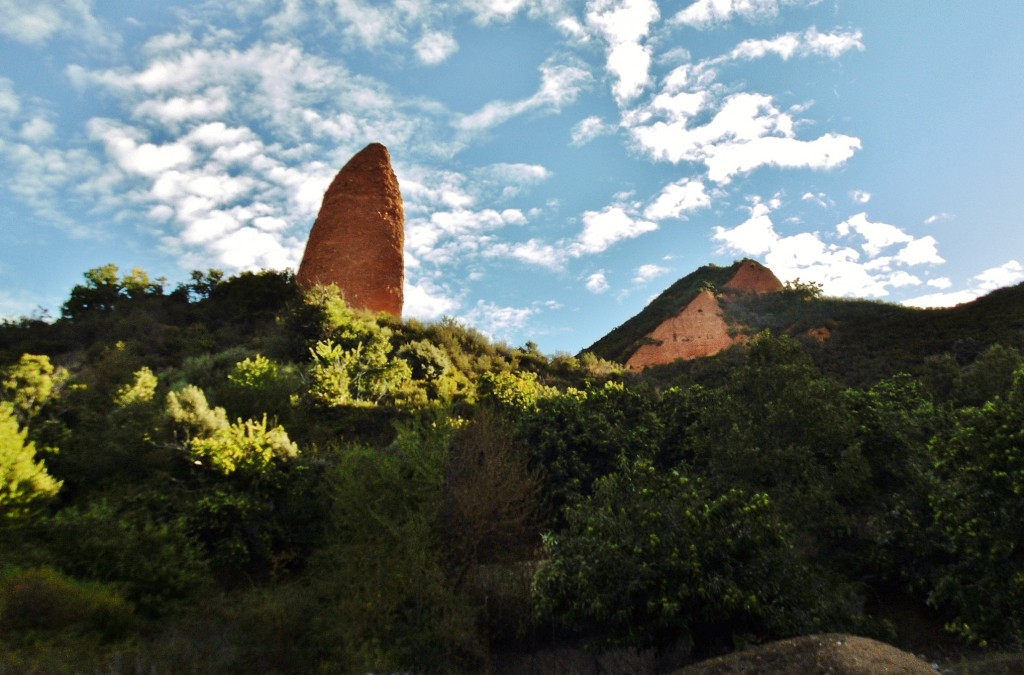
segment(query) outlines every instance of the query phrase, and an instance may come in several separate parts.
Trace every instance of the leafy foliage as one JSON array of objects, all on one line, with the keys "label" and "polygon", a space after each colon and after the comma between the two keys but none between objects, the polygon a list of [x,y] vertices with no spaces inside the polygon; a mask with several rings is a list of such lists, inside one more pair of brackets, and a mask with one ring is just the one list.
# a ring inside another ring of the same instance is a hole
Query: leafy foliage
[{"label": "leafy foliage", "polygon": [[748,495],[738,488],[715,496],[700,482],[677,471],[659,472],[650,462],[638,461],[597,481],[593,495],[568,510],[566,532],[548,537],[551,560],[542,566],[536,581],[540,612],[571,631],[597,636],[606,643],[667,648],[678,643],[700,644],[703,652],[738,646],[746,636],[776,637],[814,630],[821,625],[826,598],[810,593],[814,579],[792,554],[787,529],[778,518],[766,494]]},{"label": "leafy foliage", "polygon": [[36,459],[36,451],[34,443],[26,440],[27,430],[19,430],[14,408],[10,403],[0,401],[0,518],[25,517],[40,503],[54,496],[62,485],[48,473],[44,464]]},{"label": "leafy foliage", "polygon": [[[642,314],[581,355],[544,356],[533,342],[514,349],[448,317],[429,324],[354,310],[330,286],[300,293],[287,273],[196,272],[173,292],[139,268],[124,275],[112,264],[88,271],[57,319],[29,318],[0,326],[0,667],[17,672],[69,672],[69,653],[80,670],[121,672],[129,661],[147,672],[481,672],[496,668],[495,653],[538,645],[616,645],[690,658],[806,631],[851,630],[892,637],[879,607],[891,599],[937,614],[955,640],[1013,646],[1024,642],[1020,544],[1024,403],[1022,286],[951,310],[925,311],[821,296],[818,288],[800,283],[781,293],[732,295],[725,310],[750,340],[713,358],[631,373],[612,361],[702,288],[718,289],[735,269],[712,266],[681,280]],[[820,326],[831,332],[824,344],[803,335]]]}]

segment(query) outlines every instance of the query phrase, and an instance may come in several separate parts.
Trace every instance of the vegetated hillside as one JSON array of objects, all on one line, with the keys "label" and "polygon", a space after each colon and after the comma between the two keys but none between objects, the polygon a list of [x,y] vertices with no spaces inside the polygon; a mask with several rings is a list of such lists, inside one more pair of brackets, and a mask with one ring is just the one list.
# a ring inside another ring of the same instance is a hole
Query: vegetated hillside
[{"label": "vegetated hillside", "polygon": [[951,354],[961,364],[970,363],[993,344],[1024,348],[1024,284],[1000,289],[974,301],[950,308],[920,309],[875,301],[824,297],[812,286],[791,287],[778,293],[722,293],[724,284],[743,261],[727,268],[706,265],[676,282],[642,311],[588,348],[594,355],[624,364],[660,322],[680,311],[701,289],[711,288],[718,292],[725,319],[733,332],[751,337],[766,329],[775,335],[789,335],[804,342],[822,370],[850,384],[868,384],[901,371],[921,375],[935,366],[935,358]]},{"label": "vegetated hillside", "polygon": [[651,302],[639,313],[611,331],[606,335],[584,350],[607,360],[623,363],[643,344],[644,338],[652,332],[664,321],[677,314],[704,288],[721,289],[736,273],[744,261],[739,261],[728,267],[721,267],[713,264],[705,266],[678,280]]},{"label": "vegetated hillside", "polygon": [[[1024,358],[995,314],[1018,316],[1019,288],[973,304],[977,324],[990,321],[991,345],[933,354],[920,378],[897,374],[880,361],[869,385],[851,384],[821,368],[823,347],[784,336],[795,307],[822,307],[806,288],[790,291],[800,305],[738,295],[731,309],[774,329],[714,358],[634,374],[590,354],[545,356],[534,347],[496,344],[450,318],[432,324],[352,310],[331,287],[299,292],[289,274],[195,272],[190,282],[170,291],[143,272],[108,266],[88,271],[53,322],[30,318],[0,325],[0,671],[61,673],[512,672],[544,662],[612,672],[668,672],[702,658],[781,638],[836,631],[879,638],[935,657],[994,646],[1013,652],[1024,642],[1024,561],[1017,550],[1024,511]],[[936,344],[967,344],[953,324]],[[900,326],[917,314],[896,308],[886,319]],[[871,314],[869,303],[832,304]]]}]

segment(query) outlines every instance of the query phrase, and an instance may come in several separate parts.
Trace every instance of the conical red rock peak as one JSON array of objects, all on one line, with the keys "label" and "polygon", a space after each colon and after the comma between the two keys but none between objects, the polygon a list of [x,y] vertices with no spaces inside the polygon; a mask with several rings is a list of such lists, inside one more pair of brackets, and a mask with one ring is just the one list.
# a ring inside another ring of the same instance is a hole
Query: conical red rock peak
[{"label": "conical red rock peak", "polygon": [[783,290],[784,286],[770,269],[753,260],[747,259],[742,261],[737,271],[730,281],[725,284],[726,289],[757,292],[758,293],[775,292]]},{"label": "conical red rock peak", "polygon": [[334,179],[325,194],[320,211],[311,231],[296,279],[299,286],[305,290],[317,285],[337,284],[348,306],[401,316],[403,304],[404,261],[404,214],[403,201],[387,148],[374,142],[352,157]]}]

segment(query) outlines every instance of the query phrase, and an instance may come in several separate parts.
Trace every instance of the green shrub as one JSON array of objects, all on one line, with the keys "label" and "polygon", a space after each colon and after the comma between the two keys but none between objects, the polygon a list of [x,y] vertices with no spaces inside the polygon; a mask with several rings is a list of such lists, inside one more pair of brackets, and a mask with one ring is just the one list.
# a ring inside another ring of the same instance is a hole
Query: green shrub
[{"label": "green shrub", "polygon": [[693,645],[703,655],[741,646],[746,639],[762,640],[838,626],[842,599],[820,593],[822,578],[793,551],[789,530],[778,518],[770,499],[764,494],[751,495],[737,489],[711,495],[702,483],[675,471],[658,471],[650,462],[638,461],[618,472],[596,480],[593,495],[567,510],[568,529],[547,537],[551,559],[540,568],[535,581],[535,598],[540,616],[566,631],[607,645],[664,648]]},{"label": "green shrub", "polygon": [[5,632],[46,631],[71,630],[96,633],[109,638],[123,635],[134,623],[133,611],[128,602],[109,585],[75,580],[49,567],[31,569],[9,569],[0,574],[0,627]]}]

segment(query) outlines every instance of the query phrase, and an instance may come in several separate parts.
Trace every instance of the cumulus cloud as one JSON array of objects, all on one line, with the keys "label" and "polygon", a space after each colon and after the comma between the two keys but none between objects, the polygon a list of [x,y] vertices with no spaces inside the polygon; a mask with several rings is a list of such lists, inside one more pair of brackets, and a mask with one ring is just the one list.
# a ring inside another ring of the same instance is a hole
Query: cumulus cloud
[{"label": "cumulus cloud", "polygon": [[[1011,260],[1000,266],[987,269],[971,278],[968,283],[968,288],[958,291],[927,294],[902,301],[904,305],[924,308],[933,307],[948,307],[972,301],[996,289],[1017,284],[1024,280],[1024,267],[1018,260]],[[949,288],[953,285],[950,280],[944,278],[930,281],[929,285],[938,288]]]},{"label": "cumulus cloud", "polygon": [[610,287],[604,270],[600,270],[600,271],[593,273],[587,277],[585,284],[586,289],[592,293],[597,294],[601,294],[607,291]]},{"label": "cumulus cloud", "polygon": [[711,197],[706,191],[704,183],[699,180],[686,178],[679,181],[666,185],[658,196],[644,211],[644,216],[652,220],[662,220],[672,218],[679,218],[688,212],[711,206]]},{"label": "cumulus cloud", "polygon": [[628,213],[624,207],[616,205],[608,207],[600,211],[588,211],[583,214],[584,229],[572,246],[573,255],[593,254],[602,252],[619,241],[634,238],[659,228],[654,222],[638,219]]},{"label": "cumulus cloud", "polygon": [[19,133],[20,137],[32,143],[41,143],[49,140],[54,136],[55,128],[53,124],[44,118],[39,117],[35,117],[26,122],[21,128]]},{"label": "cumulus cloud", "polygon": [[469,323],[480,328],[484,333],[493,336],[498,336],[522,329],[526,324],[538,311],[535,307],[520,307],[502,306],[495,303],[480,300],[463,318]]},{"label": "cumulus cloud", "polygon": [[840,223],[837,227],[839,234],[845,236],[855,232],[864,238],[863,249],[870,257],[877,256],[883,250],[897,244],[903,244],[914,241],[914,237],[902,230],[890,224],[868,221],[866,212],[861,212]]},{"label": "cumulus cloud", "polygon": [[739,143],[725,143],[708,148],[705,163],[708,167],[708,175],[711,180],[721,183],[727,183],[738,174],[746,173],[763,166],[773,166],[781,168],[805,168],[817,170],[832,169],[845,163],[862,147],[859,139],[849,136],[829,133],[811,141],[803,141],[790,137],[765,136]]},{"label": "cumulus cloud", "polygon": [[777,17],[782,5],[816,4],[819,0],[697,0],[672,17],[673,22],[699,29],[706,29],[729,21],[735,18],[740,18],[750,21],[762,21]]},{"label": "cumulus cloud", "polygon": [[411,282],[407,276],[405,281],[404,292],[403,315],[424,320],[429,320],[451,315],[459,308],[459,302],[454,298],[450,297],[446,289],[433,283],[428,279],[419,280],[415,283]]},{"label": "cumulus cloud", "polygon": [[454,37],[448,34],[439,32],[428,32],[422,36],[415,46],[416,53],[420,61],[426,65],[436,65],[446,60],[458,51],[459,46]]},{"label": "cumulus cloud", "polygon": [[612,88],[613,93],[620,102],[628,101],[639,95],[650,82],[649,72],[652,60],[652,49],[642,43],[649,33],[651,24],[660,19],[660,12],[654,0],[590,0],[587,5],[586,24],[607,42],[608,48],[606,67],[614,81]]},{"label": "cumulus cloud", "polygon": [[943,259],[938,254],[935,240],[931,237],[917,238],[892,225],[870,221],[865,213],[859,213],[838,224],[832,233],[804,232],[788,236],[781,235],[776,229],[772,214],[782,205],[778,199],[767,202],[756,202],[751,208],[750,216],[742,223],[732,228],[714,227],[712,239],[721,243],[723,251],[761,257],[780,279],[791,280],[797,278],[822,284],[826,293],[837,296],[882,297],[889,295],[892,289],[921,285],[924,281],[909,268],[942,263]]},{"label": "cumulus cloud", "polygon": [[792,32],[770,39],[753,39],[743,41],[721,60],[751,60],[763,58],[769,55],[773,55],[785,60],[796,57],[821,56],[831,58],[836,58],[853,49],[860,51],[865,50],[862,32],[820,33],[816,28],[812,27],[802,33]]},{"label": "cumulus cloud", "polygon": [[118,40],[115,34],[105,33],[97,19],[93,16],[91,0],[4,0],[0,5],[0,34],[21,43],[36,45],[43,44],[58,34],[70,36],[95,44],[109,44]]},{"label": "cumulus cloud", "polygon": [[644,284],[668,272],[667,268],[654,264],[646,264],[638,267],[632,280],[634,284]]},{"label": "cumulus cloud", "polygon": [[672,162],[693,161],[703,162],[708,167],[708,178],[724,185],[737,175],[764,166],[787,168],[831,169],[843,164],[861,147],[861,140],[851,136],[828,133],[808,142],[795,137],[793,118],[775,108],[770,96],[743,92],[727,97],[710,121],[702,125],[690,126],[692,112],[669,108],[663,104],[657,109],[634,115],[627,123],[640,149],[653,158]]},{"label": "cumulus cloud", "polygon": [[486,201],[511,199],[533,186],[548,180],[552,174],[547,168],[541,165],[522,163],[498,163],[475,168],[471,173],[472,182],[467,188],[477,194],[481,199]]},{"label": "cumulus cloud", "polygon": [[776,232],[770,215],[772,210],[768,205],[761,203],[753,207],[750,217],[744,223],[732,228],[715,226],[713,239],[723,243],[727,249],[745,255],[757,256],[769,252],[778,242],[780,238]]},{"label": "cumulus cloud", "polygon": [[859,204],[867,204],[871,199],[872,195],[868,192],[861,190],[854,190],[850,192],[850,198],[855,202]]},{"label": "cumulus cloud", "polygon": [[13,82],[9,78],[0,77],[0,115],[13,117],[20,111],[21,105],[20,100],[15,91]]},{"label": "cumulus cloud", "polygon": [[575,124],[571,132],[571,144],[578,147],[586,144],[600,136],[614,132],[615,127],[607,124],[599,116],[590,116]]}]

